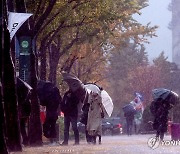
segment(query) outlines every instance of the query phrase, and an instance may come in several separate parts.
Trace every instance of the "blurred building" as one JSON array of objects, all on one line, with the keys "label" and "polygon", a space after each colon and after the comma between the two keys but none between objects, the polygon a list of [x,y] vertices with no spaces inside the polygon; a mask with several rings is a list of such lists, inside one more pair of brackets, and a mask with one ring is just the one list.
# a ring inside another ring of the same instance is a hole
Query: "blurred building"
[{"label": "blurred building", "polygon": [[171,25],[172,31],[172,62],[176,63],[180,69],[180,0],[172,0],[171,6],[172,16],[172,21]]}]

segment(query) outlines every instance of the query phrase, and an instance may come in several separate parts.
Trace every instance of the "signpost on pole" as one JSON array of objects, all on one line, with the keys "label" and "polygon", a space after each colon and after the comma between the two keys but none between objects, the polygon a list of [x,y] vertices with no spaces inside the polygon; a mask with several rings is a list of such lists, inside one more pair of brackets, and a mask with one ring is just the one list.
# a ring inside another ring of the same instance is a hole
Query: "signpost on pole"
[{"label": "signpost on pole", "polygon": [[19,45],[18,44],[19,48],[19,77],[24,81],[28,83],[30,83],[30,54],[32,45],[31,41],[31,37],[27,36],[21,36],[18,41]]}]

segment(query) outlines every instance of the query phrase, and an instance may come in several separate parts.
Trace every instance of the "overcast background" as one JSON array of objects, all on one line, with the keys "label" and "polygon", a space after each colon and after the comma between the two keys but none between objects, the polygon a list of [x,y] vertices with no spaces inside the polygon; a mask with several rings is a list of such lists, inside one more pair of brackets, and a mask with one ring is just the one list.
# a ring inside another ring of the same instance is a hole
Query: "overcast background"
[{"label": "overcast background", "polygon": [[159,26],[156,33],[158,36],[159,37],[154,37],[149,39],[150,44],[146,44],[146,51],[147,51],[149,56],[149,60],[151,61],[155,58],[159,56],[159,54],[163,51],[165,52],[165,56],[169,58],[167,59],[170,61],[172,61],[172,35],[171,30],[168,29],[169,23],[171,22],[172,16],[171,12],[168,9],[168,7],[171,2],[171,0],[149,0],[149,6],[141,10],[142,15],[135,18],[141,23],[144,24],[151,22],[151,26],[155,25]]}]

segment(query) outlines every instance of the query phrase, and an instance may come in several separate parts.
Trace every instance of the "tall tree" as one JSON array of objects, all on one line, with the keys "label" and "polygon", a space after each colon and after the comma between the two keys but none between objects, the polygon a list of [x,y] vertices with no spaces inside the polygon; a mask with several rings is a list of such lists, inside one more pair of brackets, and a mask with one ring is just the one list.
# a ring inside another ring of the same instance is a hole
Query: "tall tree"
[{"label": "tall tree", "polygon": [[85,83],[89,82],[96,83],[102,82],[105,79],[104,72],[105,71],[108,58],[108,54],[106,54],[102,47],[102,42],[94,41],[93,43],[91,42],[92,43],[87,42],[78,46],[77,47],[77,48],[73,50],[79,50],[78,55],[76,53],[78,52],[76,51],[72,53],[78,57],[72,66],[71,72],[77,76],[79,78]]},{"label": "tall tree", "polygon": [[170,81],[171,73],[170,74],[171,68],[171,64],[168,60],[167,61],[168,57],[165,57],[164,52],[161,52],[159,56],[155,59],[153,61],[154,65],[160,69],[160,73],[162,74],[161,77],[162,83],[163,81],[163,85],[165,88],[169,88],[166,86],[168,86],[167,82]]},{"label": "tall tree", "polygon": [[155,67],[157,66],[140,66],[132,70],[128,73],[129,92],[133,94],[133,93],[138,92],[142,93],[142,94],[144,98],[144,107],[145,107],[151,103],[152,99],[152,90],[156,88],[162,87],[163,83],[162,79],[161,81],[162,75],[160,71],[162,69]]},{"label": "tall tree", "polygon": [[147,66],[148,64],[147,54],[143,45],[137,45],[134,41],[134,43],[128,39],[124,42],[121,42],[119,47],[112,49],[114,50],[111,54],[110,61],[109,59],[109,64],[108,79],[112,88],[110,88],[111,93],[111,97],[112,96],[117,110],[113,112],[118,113],[120,108],[132,99],[132,95],[133,95],[132,91],[129,91],[130,83],[128,80],[128,78],[129,72],[135,70],[137,67],[142,66]]},{"label": "tall tree", "polygon": [[4,106],[3,97],[3,90],[2,86],[3,78],[2,80],[3,74],[3,69],[4,69],[3,65],[4,59],[3,60],[4,50],[4,42],[5,38],[4,33],[5,20],[5,16],[4,11],[6,11],[4,7],[5,3],[5,1],[3,0],[1,4],[0,2],[0,35],[1,33],[0,38],[0,153],[8,154],[8,150],[7,148],[6,141],[7,141],[5,137],[5,125],[6,123]]},{"label": "tall tree", "polygon": [[[1,112],[2,110],[1,117],[1,123],[4,129],[2,132],[5,131],[6,136],[5,144],[7,141],[8,150],[11,151],[21,151],[22,149],[21,144],[20,133],[19,122],[17,106],[16,88],[15,85],[15,76],[14,67],[10,51],[10,36],[9,32],[7,28],[7,2],[4,0],[2,10],[3,8],[2,16],[1,21],[2,19],[2,26],[1,24],[2,31],[1,44],[2,42],[1,59],[1,77],[0,75],[1,83],[1,91],[1,100]],[[6,147],[4,147],[6,153]],[[3,120],[4,116],[5,114],[5,120],[4,118]]]},{"label": "tall tree", "polygon": [[[72,51],[70,49],[78,43],[83,43],[87,40],[93,37],[102,38],[102,37],[106,40],[109,35],[119,32],[118,37],[123,39],[127,31],[126,39],[128,37],[133,37],[137,42],[145,41],[144,37],[148,32],[152,37],[154,29],[149,26],[143,26],[137,23],[132,17],[133,14],[138,13],[140,9],[141,9],[147,5],[147,0],[135,1],[131,2],[122,0],[108,0],[102,1],[96,0],[88,1],[90,0],[73,1],[54,1],[50,3],[44,0],[42,1],[38,1],[28,0],[28,8],[33,12],[35,12],[34,19],[32,23],[36,29],[35,32],[38,39],[39,52],[41,67],[40,71],[40,75],[41,79],[47,79],[47,68],[48,64],[47,57],[48,53],[52,58],[52,55],[56,55],[55,61],[49,65],[52,68],[57,68],[58,63],[60,58],[65,54]],[[52,71],[49,75],[49,79],[54,80],[56,75],[55,72],[57,71]],[[49,50],[54,53],[47,52],[52,46],[51,44],[53,44],[53,50]],[[136,34],[141,30],[141,38]],[[51,73],[54,72],[54,75]]]}]

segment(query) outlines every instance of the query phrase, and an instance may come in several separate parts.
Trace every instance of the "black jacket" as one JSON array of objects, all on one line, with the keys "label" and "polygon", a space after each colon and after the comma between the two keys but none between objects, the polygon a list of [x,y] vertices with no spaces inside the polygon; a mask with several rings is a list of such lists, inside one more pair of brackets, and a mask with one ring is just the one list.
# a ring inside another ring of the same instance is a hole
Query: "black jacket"
[{"label": "black jacket", "polygon": [[46,116],[49,117],[55,117],[57,118],[59,114],[59,108],[62,101],[62,99],[60,95],[59,90],[57,87],[54,87],[49,94],[48,100],[46,102]]},{"label": "black jacket", "polygon": [[67,91],[64,95],[63,100],[61,105],[61,109],[64,114],[64,116],[70,116],[77,117],[78,115],[78,106],[79,100],[73,92],[69,91]]}]

